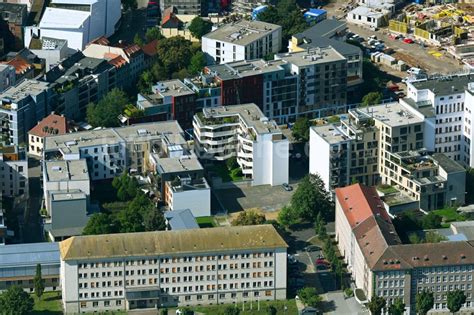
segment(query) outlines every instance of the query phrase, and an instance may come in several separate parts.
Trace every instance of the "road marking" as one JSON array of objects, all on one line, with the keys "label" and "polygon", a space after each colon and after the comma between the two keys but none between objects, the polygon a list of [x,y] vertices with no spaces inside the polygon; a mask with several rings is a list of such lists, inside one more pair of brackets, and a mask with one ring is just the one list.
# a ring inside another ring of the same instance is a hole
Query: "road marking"
[{"label": "road marking", "polygon": [[314,265],[312,261],[312,259],[308,252],[306,252],[306,254],[309,260],[311,268],[307,268],[313,271],[312,272],[312,273],[316,273],[316,271]]}]

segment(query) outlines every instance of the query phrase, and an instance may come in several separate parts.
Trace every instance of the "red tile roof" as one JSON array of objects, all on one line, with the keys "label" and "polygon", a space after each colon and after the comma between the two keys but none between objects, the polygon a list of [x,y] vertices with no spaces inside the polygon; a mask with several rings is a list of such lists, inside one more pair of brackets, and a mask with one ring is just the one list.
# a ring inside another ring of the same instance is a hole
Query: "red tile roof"
[{"label": "red tile roof", "polygon": [[155,56],[157,53],[157,46],[158,40],[156,39],[143,46],[142,49],[146,55],[150,56],[151,57]]},{"label": "red tile roof", "polygon": [[65,117],[55,114],[51,114],[42,120],[34,127],[28,133],[39,137],[43,137],[51,135],[59,135],[66,134],[68,131],[67,121]]},{"label": "red tile roof", "polygon": [[33,68],[33,65],[29,63],[24,59],[19,56],[15,56],[14,58],[6,62],[2,62],[5,64],[13,66],[15,69],[16,75],[21,75],[25,73]]},{"label": "red tile roof", "polygon": [[127,62],[122,56],[118,56],[113,59],[109,60],[109,64],[113,65],[116,68],[120,68],[126,64],[127,64]]},{"label": "red tile roof", "polygon": [[91,41],[89,44],[96,44],[105,46],[109,46],[110,42],[105,36],[100,36],[102,37],[99,37]]}]

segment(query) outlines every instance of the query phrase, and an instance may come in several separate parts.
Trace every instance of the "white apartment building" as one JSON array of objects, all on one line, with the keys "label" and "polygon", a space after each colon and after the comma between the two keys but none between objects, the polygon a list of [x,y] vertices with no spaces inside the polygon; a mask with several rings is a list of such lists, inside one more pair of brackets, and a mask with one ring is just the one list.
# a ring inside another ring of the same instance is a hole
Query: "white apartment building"
[{"label": "white apartment building", "polygon": [[255,104],[244,104],[203,109],[203,113],[195,115],[193,122],[196,154],[203,159],[222,161],[235,156],[244,176],[252,180],[252,185],[262,185],[266,184],[277,185],[288,182],[289,164],[289,141],[285,137],[274,121],[269,121]]},{"label": "white apartment building", "polygon": [[47,7],[38,26],[25,27],[25,46],[29,47],[30,42],[33,37],[41,38],[46,37],[67,40],[67,47],[77,50],[83,50],[89,42],[101,36],[109,37],[115,32],[121,17],[121,4],[120,0],[52,0],[51,7]]},{"label": "white apartment building", "polygon": [[63,310],[67,313],[97,312],[179,306],[272,300],[286,299],[287,271],[287,245],[272,225],[255,226],[229,227],[105,235],[72,237],[60,243],[61,266],[60,271]]},{"label": "white apartment building", "polygon": [[217,64],[243,60],[249,60],[262,58],[269,54],[279,52],[282,46],[282,27],[278,25],[257,21],[252,21],[243,20],[229,24],[225,24],[202,37],[202,50],[205,54],[209,64],[215,63]]},{"label": "white apartment building", "polygon": [[12,197],[20,197],[18,196],[27,197],[28,195],[28,160],[24,148],[19,148],[16,146],[8,146],[0,148],[0,192],[3,196]]},{"label": "white apartment building", "polygon": [[445,154],[452,159],[459,162],[466,167],[474,167],[474,149],[471,144],[474,134],[474,118],[473,114],[474,106],[474,79],[469,74],[449,77],[409,82],[407,84],[407,97],[401,100],[414,114],[425,120],[425,132],[427,139],[430,139],[427,148],[436,152]]}]

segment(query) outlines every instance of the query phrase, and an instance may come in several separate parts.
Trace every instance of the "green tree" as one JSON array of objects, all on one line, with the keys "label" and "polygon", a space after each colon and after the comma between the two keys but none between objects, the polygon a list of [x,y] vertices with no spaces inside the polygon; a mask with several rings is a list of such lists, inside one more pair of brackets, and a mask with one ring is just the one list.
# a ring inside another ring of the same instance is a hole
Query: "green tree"
[{"label": "green tree", "polygon": [[319,212],[323,217],[327,217],[331,214],[334,207],[331,200],[330,193],[326,191],[324,183],[319,175],[307,174],[300,182],[295,192],[291,198],[291,210],[296,218],[303,221],[314,221]]},{"label": "green tree", "polygon": [[271,305],[270,304],[267,308],[267,315],[277,315],[277,310],[275,306]]},{"label": "green tree", "polygon": [[21,288],[17,286],[10,286],[7,290],[0,294],[0,310],[1,314],[9,315],[13,314],[17,315],[21,315],[30,313],[33,309],[34,302],[32,297]]},{"label": "green tree", "polygon": [[384,298],[376,295],[374,295],[372,299],[370,301],[367,306],[369,309],[372,315],[381,315],[382,311],[386,304],[386,302]]},{"label": "green tree", "polygon": [[118,117],[123,111],[125,107],[128,103],[128,98],[124,92],[116,88],[114,88],[109,92],[96,104],[91,103],[87,108],[87,120],[89,124],[93,127],[115,127],[119,125]]},{"label": "green tree", "polygon": [[168,38],[158,41],[157,46],[157,53],[158,59],[163,66],[166,70],[168,77],[171,77],[171,74],[180,70],[188,66],[193,53],[192,45],[190,41],[185,39],[181,36],[173,36],[175,37]]},{"label": "green tree", "polygon": [[406,306],[402,298],[398,297],[397,298],[396,297],[390,306],[389,305],[388,311],[389,315],[403,315],[405,312],[405,308]]},{"label": "green tree", "polygon": [[459,311],[464,303],[466,302],[466,296],[464,292],[458,289],[453,291],[449,291],[447,294],[447,306],[451,313],[455,313]]},{"label": "green tree", "polygon": [[321,240],[324,240],[327,235],[326,224],[326,223],[321,212],[318,212],[318,215],[317,213],[314,226],[315,228],[315,232]]},{"label": "green tree", "polygon": [[432,212],[431,212],[421,218],[421,224],[424,230],[425,229],[436,229],[441,227],[442,219],[442,217]]},{"label": "green tree", "polygon": [[296,223],[297,221],[293,211],[292,210],[289,206],[284,206],[280,211],[278,214],[278,222],[283,226],[288,227]]},{"label": "green tree", "polygon": [[420,315],[425,315],[429,312],[428,311],[432,309],[434,305],[434,297],[432,292],[430,291],[424,290],[422,291],[417,293],[416,296],[416,312]]},{"label": "green tree", "polygon": [[166,308],[162,309],[161,308],[160,315],[168,315],[168,309]]},{"label": "green tree", "polygon": [[146,42],[149,43],[153,41],[154,40],[160,40],[165,38],[161,33],[159,28],[157,27],[153,27],[151,28],[150,28],[146,31],[145,36]]},{"label": "green tree", "polygon": [[201,72],[206,65],[206,60],[205,55],[201,52],[199,51],[193,55],[190,62],[189,69],[188,69],[190,74],[197,74]]},{"label": "green tree", "polygon": [[134,44],[135,44],[141,47],[144,45],[144,42],[141,36],[137,33],[137,35],[136,33],[133,40]]},{"label": "green tree", "polygon": [[42,278],[42,274],[41,265],[39,264],[37,264],[36,269],[36,273],[34,279],[34,284],[35,290],[34,290],[36,295],[40,300],[42,296],[45,288],[44,285],[44,281]]},{"label": "green tree", "polygon": [[121,2],[124,10],[126,11],[129,10],[133,10],[137,9],[137,0],[122,0]]},{"label": "green tree", "polygon": [[194,18],[193,19],[188,28],[192,35],[196,38],[201,39],[201,37],[210,32],[212,28],[213,23],[207,20],[202,19],[202,18],[198,16]]},{"label": "green tree", "polygon": [[409,236],[409,240],[411,244],[418,244],[423,243],[423,239],[421,238],[420,237],[417,233],[410,233]]},{"label": "green tree", "polygon": [[253,210],[246,210],[248,211],[244,211],[240,212],[236,219],[233,220],[232,223],[233,226],[240,226],[255,225],[259,225],[265,223],[266,220],[264,215]]},{"label": "green tree", "polygon": [[304,304],[308,306],[317,308],[320,304],[322,300],[321,296],[318,295],[317,290],[313,287],[306,287],[299,290],[298,290],[297,294],[298,296]]},{"label": "green tree", "polygon": [[295,122],[292,128],[292,134],[294,138],[298,141],[302,141],[307,142],[309,139],[309,130],[311,126],[311,123],[309,119],[305,117],[299,117]]},{"label": "green tree", "polygon": [[226,160],[226,166],[229,171],[233,170],[234,169],[239,167],[239,165],[235,156],[232,156]]},{"label": "green tree", "polygon": [[144,227],[146,231],[156,231],[165,230],[166,228],[166,221],[162,211],[158,210],[154,208],[149,208],[151,209],[147,209],[143,216],[144,223]]},{"label": "green tree", "polygon": [[194,311],[191,309],[187,307],[183,308],[180,308],[180,310],[182,313],[182,315],[194,315]]},{"label": "green tree", "polygon": [[224,314],[227,315],[239,315],[240,313],[240,309],[236,306],[238,305],[228,305],[224,310]]},{"label": "green tree", "polygon": [[434,231],[429,231],[425,234],[423,242],[426,243],[438,243],[446,240],[447,239],[445,236],[438,233]]},{"label": "green tree", "polygon": [[304,18],[303,14],[301,10],[298,6],[295,0],[279,0],[275,6],[269,6],[265,11],[261,12],[258,16],[258,20],[265,22],[281,25],[282,27],[282,32],[283,42],[287,42],[293,34],[299,33],[306,29],[308,25]]},{"label": "green tree", "polygon": [[117,227],[114,221],[111,216],[105,213],[96,213],[91,216],[83,230],[82,235],[93,235],[108,234],[117,233]]},{"label": "green tree", "polygon": [[362,106],[368,106],[373,105],[380,104],[381,101],[383,96],[380,92],[371,92],[367,94],[362,98]]},{"label": "green tree", "polygon": [[465,183],[466,191],[466,201],[465,199],[466,204],[469,204],[474,203],[474,168],[468,168],[466,171],[466,179]]},{"label": "green tree", "polygon": [[147,70],[143,72],[142,72],[139,78],[139,80],[137,86],[139,92],[146,95],[151,93],[152,91],[152,87],[155,82],[154,76],[153,75],[151,71]]}]

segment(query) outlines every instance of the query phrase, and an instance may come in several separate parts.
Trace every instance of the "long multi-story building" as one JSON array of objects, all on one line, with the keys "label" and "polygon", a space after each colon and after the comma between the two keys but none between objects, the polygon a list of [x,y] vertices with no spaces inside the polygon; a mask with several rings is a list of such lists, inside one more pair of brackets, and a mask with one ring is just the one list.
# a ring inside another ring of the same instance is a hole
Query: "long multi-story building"
[{"label": "long multi-story building", "polygon": [[203,109],[203,113],[195,115],[193,124],[194,124],[195,151],[201,159],[223,161],[232,157],[236,157],[243,175],[252,180],[252,185],[261,185],[265,184],[278,185],[288,182],[289,166],[289,141],[283,134],[274,121],[270,121],[255,104],[245,104]]},{"label": "long multi-story building", "polygon": [[345,186],[353,182],[358,182],[370,185],[382,184],[395,187],[401,192],[418,203],[422,209],[428,211],[448,205],[463,204],[465,187],[465,171],[460,164],[440,153],[429,155],[425,145],[430,140],[424,136],[425,124],[424,120],[414,115],[403,105],[399,103],[392,103],[383,105],[372,106],[365,109],[352,109],[339,123],[327,124],[310,128],[310,172],[314,174],[320,174],[328,190]]},{"label": "long multi-story building", "polygon": [[336,189],[336,239],[338,243],[338,247],[346,262],[357,288],[365,293],[367,300],[371,300],[374,295],[385,297],[388,306],[398,297],[403,299],[408,314],[415,314],[416,294],[421,291],[426,290],[433,292],[434,298],[434,312],[448,312],[447,305],[447,293],[456,289],[464,291],[467,300],[462,307],[461,312],[471,313],[474,308],[473,284],[474,268],[474,241],[450,241],[438,243],[410,244],[402,244],[375,188],[368,187],[358,184]]},{"label": "long multi-story building", "polygon": [[0,147],[0,193],[8,197],[28,197],[28,161],[25,149],[17,146]]},{"label": "long multi-story building", "polygon": [[240,20],[240,21],[222,25],[215,30],[207,34],[202,37],[202,50],[206,56],[209,64],[215,63],[218,64],[244,60],[251,60],[265,57],[270,54],[278,53],[281,49],[282,45],[282,26],[259,21],[254,21]]},{"label": "long multi-story building", "polygon": [[23,27],[25,27],[27,22],[28,14],[27,5],[23,4],[12,3],[2,2],[0,5],[0,18],[7,24],[7,28],[6,32],[11,32],[14,39],[14,43],[8,43],[8,46],[12,49],[21,49],[23,41]]},{"label": "long multi-story building", "polygon": [[163,307],[240,302],[260,300],[277,300],[286,298],[286,287],[287,245],[272,225],[261,225],[257,226],[227,227],[170,231],[72,237],[60,243],[62,302],[65,313],[143,309]]}]

